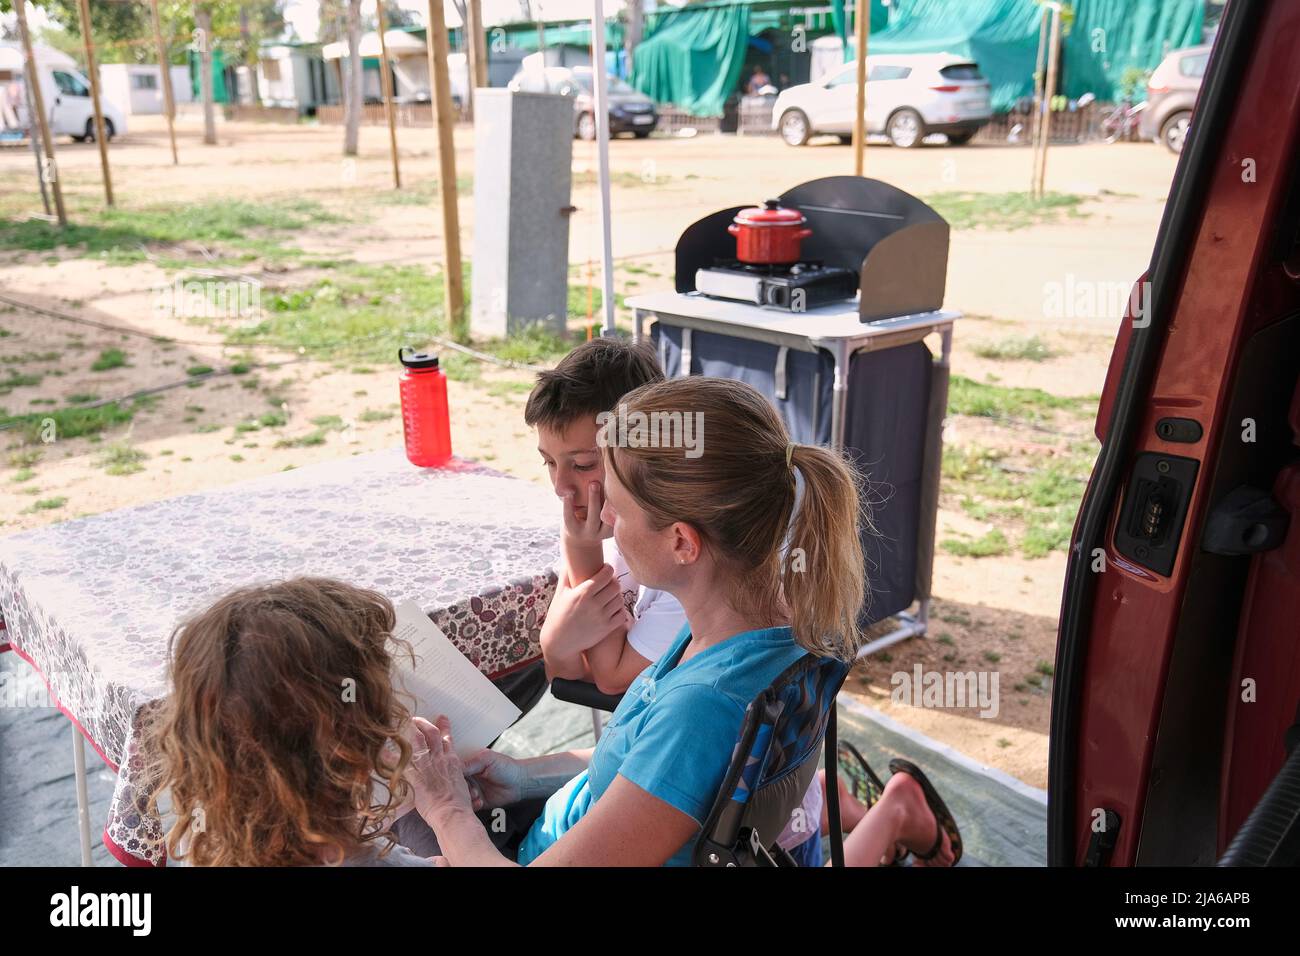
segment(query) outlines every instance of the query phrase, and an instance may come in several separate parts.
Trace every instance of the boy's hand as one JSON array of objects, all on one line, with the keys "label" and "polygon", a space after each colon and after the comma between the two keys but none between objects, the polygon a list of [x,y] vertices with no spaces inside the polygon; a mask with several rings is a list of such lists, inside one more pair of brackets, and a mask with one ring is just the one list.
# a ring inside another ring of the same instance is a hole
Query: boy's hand
[{"label": "boy's hand", "polygon": [[580,546],[599,546],[602,540],[611,536],[613,532],[612,527],[603,523],[601,517],[603,509],[603,490],[599,482],[589,482],[585,511],[580,515],[573,492],[565,494],[563,501],[563,520],[564,534],[570,543]]},{"label": "boy's hand", "polygon": [[543,648],[565,654],[577,653],[594,646],[619,627],[630,627],[632,620],[624,604],[621,587],[610,565],[604,564],[592,577],[557,594],[548,610],[542,634]]},{"label": "boy's hand", "polygon": [[463,765],[470,791],[473,811],[510,806],[524,799],[524,785],[527,775],[523,764],[510,756],[488,749],[484,749],[466,759]]}]

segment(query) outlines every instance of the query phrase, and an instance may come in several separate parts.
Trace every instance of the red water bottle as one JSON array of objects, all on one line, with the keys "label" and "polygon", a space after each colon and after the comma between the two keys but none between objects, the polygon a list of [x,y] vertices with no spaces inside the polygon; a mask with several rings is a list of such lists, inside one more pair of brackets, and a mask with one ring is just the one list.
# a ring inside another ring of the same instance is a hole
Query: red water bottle
[{"label": "red water bottle", "polygon": [[405,448],[408,459],[415,465],[423,467],[441,467],[452,458],[446,376],[439,368],[439,357],[430,353],[418,353],[407,346],[399,349],[399,359],[405,369],[399,381]]}]

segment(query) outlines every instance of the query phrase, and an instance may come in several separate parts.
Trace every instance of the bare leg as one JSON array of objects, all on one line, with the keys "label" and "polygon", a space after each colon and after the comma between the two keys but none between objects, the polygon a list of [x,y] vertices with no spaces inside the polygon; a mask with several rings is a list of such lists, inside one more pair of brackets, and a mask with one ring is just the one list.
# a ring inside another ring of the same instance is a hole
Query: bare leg
[{"label": "bare leg", "polygon": [[[837,788],[839,793],[841,825],[842,832],[852,832],[867,814],[868,809],[851,794],[843,780],[837,778]],[[821,833],[824,837],[829,834],[829,824],[827,812],[825,770],[818,770],[818,777],[823,794],[821,814]]]},{"label": "bare leg", "polygon": [[[925,800],[924,792],[914,778],[904,773],[896,773],[888,780],[883,794],[845,841],[845,865],[852,867],[872,867],[888,863],[894,858],[897,846],[901,846],[915,853],[926,853],[934,843],[937,825],[934,815]],[[949,838],[945,831],[939,853],[934,860],[917,865],[952,866],[953,856]]]}]

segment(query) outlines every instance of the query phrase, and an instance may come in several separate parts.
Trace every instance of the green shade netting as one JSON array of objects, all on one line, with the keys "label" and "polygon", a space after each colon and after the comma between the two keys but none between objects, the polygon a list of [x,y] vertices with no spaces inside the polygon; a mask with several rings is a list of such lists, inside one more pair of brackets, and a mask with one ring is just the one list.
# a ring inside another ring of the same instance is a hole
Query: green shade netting
[{"label": "green shade netting", "polygon": [[631,84],[659,103],[670,103],[695,116],[719,116],[728,97],[737,87],[744,62],[749,36],[749,7],[744,5],[677,10],[656,16],[647,31],[648,35],[635,49]]},{"label": "green shade netting", "polygon": [[[891,54],[946,52],[975,60],[990,83],[993,111],[1006,110],[1019,97],[1032,95],[1042,7],[1033,0],[895,0],[891,24],[881,32],[871,32],[868,54]],[[1058,90],[1072,99],[1090,91],[1101,101],[1119,100],[1122,75],[1126,69],[1152,70],[1169,50],[1200,43],[1204,15],[1203,0],[1073,0],[1074,22],[1069,36],[1063,39]]]},{"label": "green shade netting", "polygon": [[[1075,6],[1075,20],[1071,33],[1062,43],[1063,63],[1065,67],[1061,92],[1072,99],[1090,91],[1103,101],[1119,101],[1123,96],[1124,72],[1131,68],[1146,72],[1156,67],[1169,51],[1201,43],[1204,19],[1204,4],[1198,0],[1079,0]],[[1133,83],[1138,101],[1145,98],[1145,82]]]}]

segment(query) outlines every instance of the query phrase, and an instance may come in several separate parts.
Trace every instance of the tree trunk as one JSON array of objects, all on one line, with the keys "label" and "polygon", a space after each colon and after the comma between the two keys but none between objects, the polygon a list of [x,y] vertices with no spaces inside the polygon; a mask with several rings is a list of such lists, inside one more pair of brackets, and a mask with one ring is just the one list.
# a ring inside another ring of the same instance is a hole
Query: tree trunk
[{"label": "tree trunk", "polygon": [[347,18],[346,22],[349,66],[345,96],[345,132],[344,155],[353,156],[358,155],[359,128],[364,99],[363,86],[363,67],[359,51],[361,34],[360,11],[360,0],[349,0],[347,8]]},{"label": "tree trunk", "polygon": [[260,92],[257,73],[259,60],[258,51],[253,46],[250,36],[249,20],[247,8],[241,5],[239,13],[242,48],[242,60],[248,71],[249,83],[249,93],[251,104],[255,107],[260,106]]},{"label": "tree trunk", "polygon": [[195,21],[198,33],[196,39],[200,46],[200,92],[204,117],[204,143],[208,145],[217,145],[215,120],[214,94],[212,72],[212,47],[213,43],[210,12],[205,4],[199,3],[195,9]]}]

